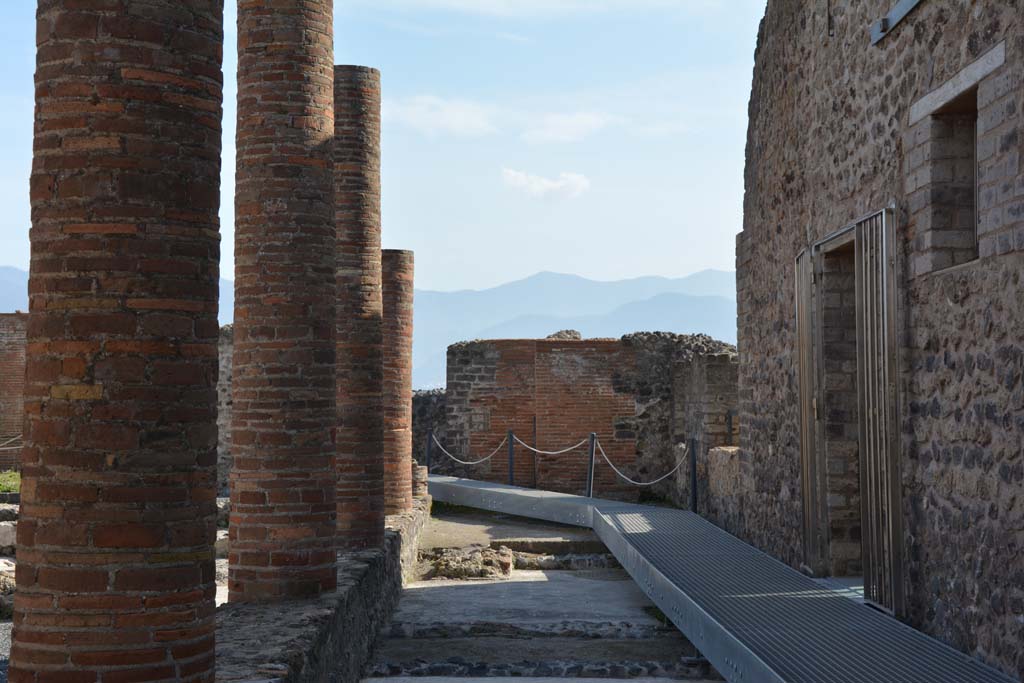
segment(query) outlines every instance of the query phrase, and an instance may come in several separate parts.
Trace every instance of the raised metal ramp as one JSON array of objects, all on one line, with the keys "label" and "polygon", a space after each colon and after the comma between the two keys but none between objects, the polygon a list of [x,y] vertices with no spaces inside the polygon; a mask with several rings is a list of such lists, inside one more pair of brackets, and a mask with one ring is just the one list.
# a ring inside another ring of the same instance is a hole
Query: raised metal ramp
[{"label": "raised metal ramp", "polygon": [[430,475],[430,492],[434,500],[505,513],[592,528],[644,591],[729,682],[756,683],[1015,683],[1011,678],[874,609],[860,604],[824,587],[691,512],[601,500],[476,481]]}]

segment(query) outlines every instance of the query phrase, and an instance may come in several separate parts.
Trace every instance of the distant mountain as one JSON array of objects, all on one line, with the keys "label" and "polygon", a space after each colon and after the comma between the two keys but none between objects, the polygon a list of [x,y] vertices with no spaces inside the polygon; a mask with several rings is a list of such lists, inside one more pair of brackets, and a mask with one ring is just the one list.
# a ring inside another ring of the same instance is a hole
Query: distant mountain
[{"label": "distant mountain", "polygon": [[[626,304],[604,314],[575,316],[530,315],[520,316],[487,328],[471,335],[466,335],[466,339],[530,339],[543,338],[560,330],[569,329],[579,331],[585,338],[604,337],[616,338],[637,331],[664,331],[682,334],[705,333],[717,339],[731,343],[736,343],[736,303],[734,299],[718,296],[691,296],[683,294],[669,293]],[[440,350],[420,349],[420,356],[414,351],[414,382],[417,389],[444,385],[446,376],[446,347]]]},{"label": "distant mountain", "polygon": [[[615,337],[635,331],[702,332],[731,343],[736,343],[735,273],[707,270],[682,278],[645,277],[615,281],[597,281],[573,275],[542,272],[528,278],[488,289],[447,292],[416,290],[414,319],[414,386],[420,389],[445,385],[446,350],[451,343],[480,338],[539,338],[562,329],[575,329],[588,337]],[[16,268],[0,266],[0,312],[27,311],[27,272]],[[229,324],[233,317],[233,282],[220,279],[220,324]]]},{"label": "distant mountain", "polygon": [[417,291],[414,318],[414,387],[423,388],[445,385],[446,346],[459,341],[480,338],[526,338],[543,337],[561,329],[577,329],[586,336],[619,336],[633,331],[704,332],[733,344],[736,338],[735,307],[735,273],[705,270],[683,278],[646,277],[616,281],[593,281],[579,276],[546,272],[490,289],[452,292]]}]

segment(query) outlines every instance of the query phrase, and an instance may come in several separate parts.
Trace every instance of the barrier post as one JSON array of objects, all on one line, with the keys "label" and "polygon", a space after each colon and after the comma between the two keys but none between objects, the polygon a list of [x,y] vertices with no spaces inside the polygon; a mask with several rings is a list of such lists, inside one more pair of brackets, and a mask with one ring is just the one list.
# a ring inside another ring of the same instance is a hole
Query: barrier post
[{"label": "barrier post", "polygon": [[698,508],[697,495],[697,469],[696,460],[699,441],[695,438],[691,438],[689,447],[690,465],[690,511],[696,513]]},{"label": "barrier post", "polygon": [[509,485],[515,485],[514,468],[514,434],[512,430],[509,430],[507,435],[508,445],[508,481]]},{"label": "barrier post", "polygon": [[426,439],[425,464],[429,475],[432,462],[432,456],[434,436],[433,428],[431,427],[428,431]]},{"label": "barrier post", "polygon": [[586,490],[587,497],[593,498],[594,488],[594,481],[596,458],[596,449],[597,437],[596,433],[591,433],[589,437],[589,457]]}]

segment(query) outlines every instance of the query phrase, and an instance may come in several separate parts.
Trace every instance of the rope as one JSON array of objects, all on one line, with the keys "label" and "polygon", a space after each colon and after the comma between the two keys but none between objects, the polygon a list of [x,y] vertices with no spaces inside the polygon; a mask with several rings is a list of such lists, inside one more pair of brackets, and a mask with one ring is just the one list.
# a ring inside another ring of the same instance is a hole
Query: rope
[{"label": "rope", "polygon": [[638,482],[628,477],[619,470],[612,462],[605,453],[601,444],[597,441],[597,448],[603,458],[618,476],[624,480],[634,485],[643,487],[652,486],[674,475],[683,466],[683,461],[680,461],[674,469],[665,475],[651,482]]},{"label": "rope", "polygon": [[21,435],[17,435],[7,440],[2,443],[0,443],[0,447],[7,447],[12,443],[21,439],[22,437]]},{"label": "rope", "polygon": [[575,450],[588,443],[589,439],[585,439],[577,444],[565,449],[557,451],[545,451],[536,449],[524,442],[517,436],[513,434],[515,441],[532,452],[543,455],[556,456]]},{"label": "rope", "polygon": [[441,451],[443,453],[456,462],[460,464],[469,466],[481,464],[489,460],[495,456],[507,442],[507,435],[502,441],[494,450],[491,454],[479,460],[471,462],[464,461],[456,457],[446,450],[442,444],[437,440],[436,436],[432,435],[432,438],[435,444]]}]

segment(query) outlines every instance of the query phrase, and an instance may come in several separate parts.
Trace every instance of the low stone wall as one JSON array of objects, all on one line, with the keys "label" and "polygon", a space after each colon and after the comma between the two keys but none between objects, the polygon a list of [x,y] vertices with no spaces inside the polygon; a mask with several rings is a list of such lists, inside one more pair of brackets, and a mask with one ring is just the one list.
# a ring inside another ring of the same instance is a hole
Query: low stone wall
[{"label": "low stone wall", "polygon": [[390,618],[400,596],[404,577],[410,578],[415,567],[419,538],[429,516],[431,501],[427,498],[415,500],[413,513],[389,517],[384,549],[349,553],[340,558],[337,590],[314,599],[262,605],[229,603],[218,609],[216,639],[217,667],[216,682],[310,683],[330,680],[345,683],[360,681],[377,635]]},{"label": "low stone wall", "polygon": [[[437,438],[443,440],[447,431],[447,403],[445,391],[441,389],[415,391],[413,395],[413,458],[419,465],[426,465],[426,448],[429,431],[433,429]],[[458,464],[443,456],[432,458],[431,472],[461,477],[465,472]]]},{"label": "low stone wall", "polygon": [[746,500],[745,493],[754,490],[755,484],[747,454],[738,447],[721,447],[708,450],[703,467],[698,467],[698,482],[706,484],[698,487],[699,493],[705,494],[698,501],[698,509],[701,515],[727,531],[735,535],[745,528]]}]

